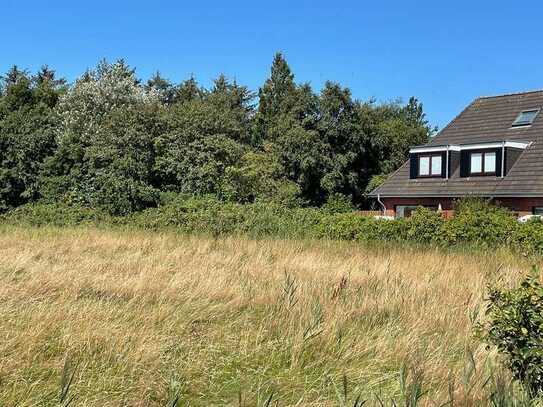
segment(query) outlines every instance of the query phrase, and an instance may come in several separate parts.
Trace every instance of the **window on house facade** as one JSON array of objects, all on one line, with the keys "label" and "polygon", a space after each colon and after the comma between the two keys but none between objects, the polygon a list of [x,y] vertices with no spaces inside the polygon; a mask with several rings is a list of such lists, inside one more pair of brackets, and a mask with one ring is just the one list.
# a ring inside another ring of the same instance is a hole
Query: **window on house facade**
[{"label": "window on house facade", "polygon": [[543,215],[543,207],[533,207],[532,210],[534,215]]},{"label": "window on house facade", "polygon": [[532,110],[522,111],[517,117],[511,126],[515,127],[522,126],[527,126],[532,124],[539,112],[539,109],[534,109]]},{"label": "window on house facade", "polygon": [[496,174],[496,152],[474,152],[470,154],[470,175],[491,175]]},{"label": "window on house facade", "polygon": [[398,218],[405,218],[409,217],[419,208],[424,207],[433,210],[437,211],[439,207],[432,205],[399,205],[395,206],[395,217]]},{"label": "window on house facade", "polygon": [[440,177],[442,173],[442,158],[441,154],[437,155],[425,155],[419,157],[419,168],[418,177]]}]

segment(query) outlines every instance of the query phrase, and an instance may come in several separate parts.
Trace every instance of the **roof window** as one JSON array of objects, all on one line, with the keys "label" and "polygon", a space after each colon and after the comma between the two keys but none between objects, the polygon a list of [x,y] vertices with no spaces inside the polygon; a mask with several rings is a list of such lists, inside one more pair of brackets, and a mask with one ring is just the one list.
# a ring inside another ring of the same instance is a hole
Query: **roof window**
[{"label": "roof window", "polygon": [[529,110],[523,111],[519,114],[515,120],[512,125],[514,127],[527,126],[532,124],[538,114],[540,110],[541,109],[532,109],[534,110]]}]

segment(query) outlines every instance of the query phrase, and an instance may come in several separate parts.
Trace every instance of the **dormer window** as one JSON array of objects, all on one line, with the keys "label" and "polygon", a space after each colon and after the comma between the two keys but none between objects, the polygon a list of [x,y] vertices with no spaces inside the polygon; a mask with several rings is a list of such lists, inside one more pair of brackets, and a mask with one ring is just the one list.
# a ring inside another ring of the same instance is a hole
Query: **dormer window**
[{"label": "dormer window", "polygon": [[470,168],[469,172],[471,176],[492,175],[496,175],[496,151],[490,151],[484,152],[478,151],[480,152],[470,152]]},{"label": "dormer window", "polygon": [[433,154],[429,155],[419,155],[419,167],[418,177],[441,177],[442,173],[442,154]]},{"label": "dormer window", "polygon": [[522,111],[515,120],[512,125],[512,127],[516,127],[527,126],[531,125],[537,116],[540,110],[541,109],[534,109],[530,110]]}]

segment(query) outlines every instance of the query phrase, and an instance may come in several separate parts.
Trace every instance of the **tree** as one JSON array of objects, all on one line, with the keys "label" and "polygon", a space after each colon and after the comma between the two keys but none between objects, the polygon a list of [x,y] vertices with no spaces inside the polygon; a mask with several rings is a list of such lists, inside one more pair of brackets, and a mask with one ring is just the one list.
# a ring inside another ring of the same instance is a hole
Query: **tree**
[{"label": "tree", "polygon": [[175,102],[179,103],[183,103],[202,99],[205,95],[205,90],[201,88],[195,78],[192,76],[183,82],[176,88],[175,95]]},{"label": "tree", "polygon": [[356,204],[364,204],[364,194],[405,162],[410,146],[425,143],[435,130],[429,126],[421,103],[413,97],[405,104],[398,101],[378,105],[374,100],[363,103],[353,98],[349,89],[328,80],[318,94],[307,83],[297,84],[285,57],[278,52],[274,57],[269,76],[259,90],[257,107],[254,92],[223,75],[217,77],[209,89],[200,86],[193,76],[179,84],[173,84],[157,72],[143,85],[123,59],[111,64],[104,59],[69,86],[45,64],[34,76],[14,65],[3,77],[0,83],[0,209],[4,210],[37,199],[62,200],[102,207],[115,214],[123,214],[157,204],[159,191],[173,191],[193,194],[213,194],[220,199],[247,202],[264,200],[293,204],[321,205],[326,202],[350,200]]},{"label": "tree", "polygon": [[149,92],[155,91],[163,104],[169,105],[175,102],[176,98],[176,90],[173,84],[169,81],[161,76],[159,71],[155,71],[157,72],[147,81],[146,90]]},{"label": "tree", "polygon": [[0,210],[8,209],[39,198],[39,179],[43,162],[52,155],[56,147],[55,135],[59,120],[54,108],[63,89],[64,80],[55,80],[54,70],[43,69],[34,77],[14,66],[3,78],[1,89],[0,106]]},{"label": "tree", "polygon": [[369,176],[379,175],[381,180],[404,164],[411,146],[425,144],[434,133],[436,129],[429,126],[424,113],[422,104],[413,97],[405,106],[399,101],[378,105],[373,100],[359,106],[359,114],[362,128],[367,136],[367,170]]},{"label": "tree", "polygon": [[271,68],[271,72],[270,76],[259,91],[258,95],[259,99],[258,114],[256,120],[256,125],[257,139],[272,139],[274,134],[273,128],[283,115],[287,115],[291,113],[295,104],[296,98],[296,86],[294,82],[294,77],[287,62],[281,53],[277,53],[274,58]]},{"label": "tree", "polygon": [[158,193],[152,185],[152,169],[154,161],[153,142],[160,127],[159,119],[159,95],[152,89],[146,89],[140,85],[133,70],[121,60],[113,64],[102,60],[95,69],[87,72],[60,100],[57,109],[61,118],[57,136],[58,148],[53,156],[47,160],[42,185],[42,194],[49,199],[62,199],[105,208],[113,214],[125,214],[157,203]]},{"label": "tree", "polygon": [[223,194],[226,199],[243,203],[250,203],[258,201],[273,202],[290,207],[300,206],[302,203],[300,190],[298,185],[294,182],[290,181],[283,176],[281,164],[278,162],[277,157],[265,148],[262,152],[250,151],[243,155],[236,165],[230,166],[226,169],[226,181],[223,188]]}]

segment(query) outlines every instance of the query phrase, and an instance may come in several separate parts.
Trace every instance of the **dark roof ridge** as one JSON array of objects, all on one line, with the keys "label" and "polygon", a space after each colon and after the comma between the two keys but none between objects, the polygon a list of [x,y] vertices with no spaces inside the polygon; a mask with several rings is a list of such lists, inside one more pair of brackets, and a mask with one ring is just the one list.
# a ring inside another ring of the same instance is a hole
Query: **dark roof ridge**
[{"label": "dark roof ridge", "polygon": [[518,96],[528,94],[537,93],[541,93],[543,92],[543,88],[539,89],[537,89],[528,91],[516,92],[507,93],[496,95],[484,96],[480,96],[475,100],[480,99],[484,99],[495,98],[513,96]]}]

